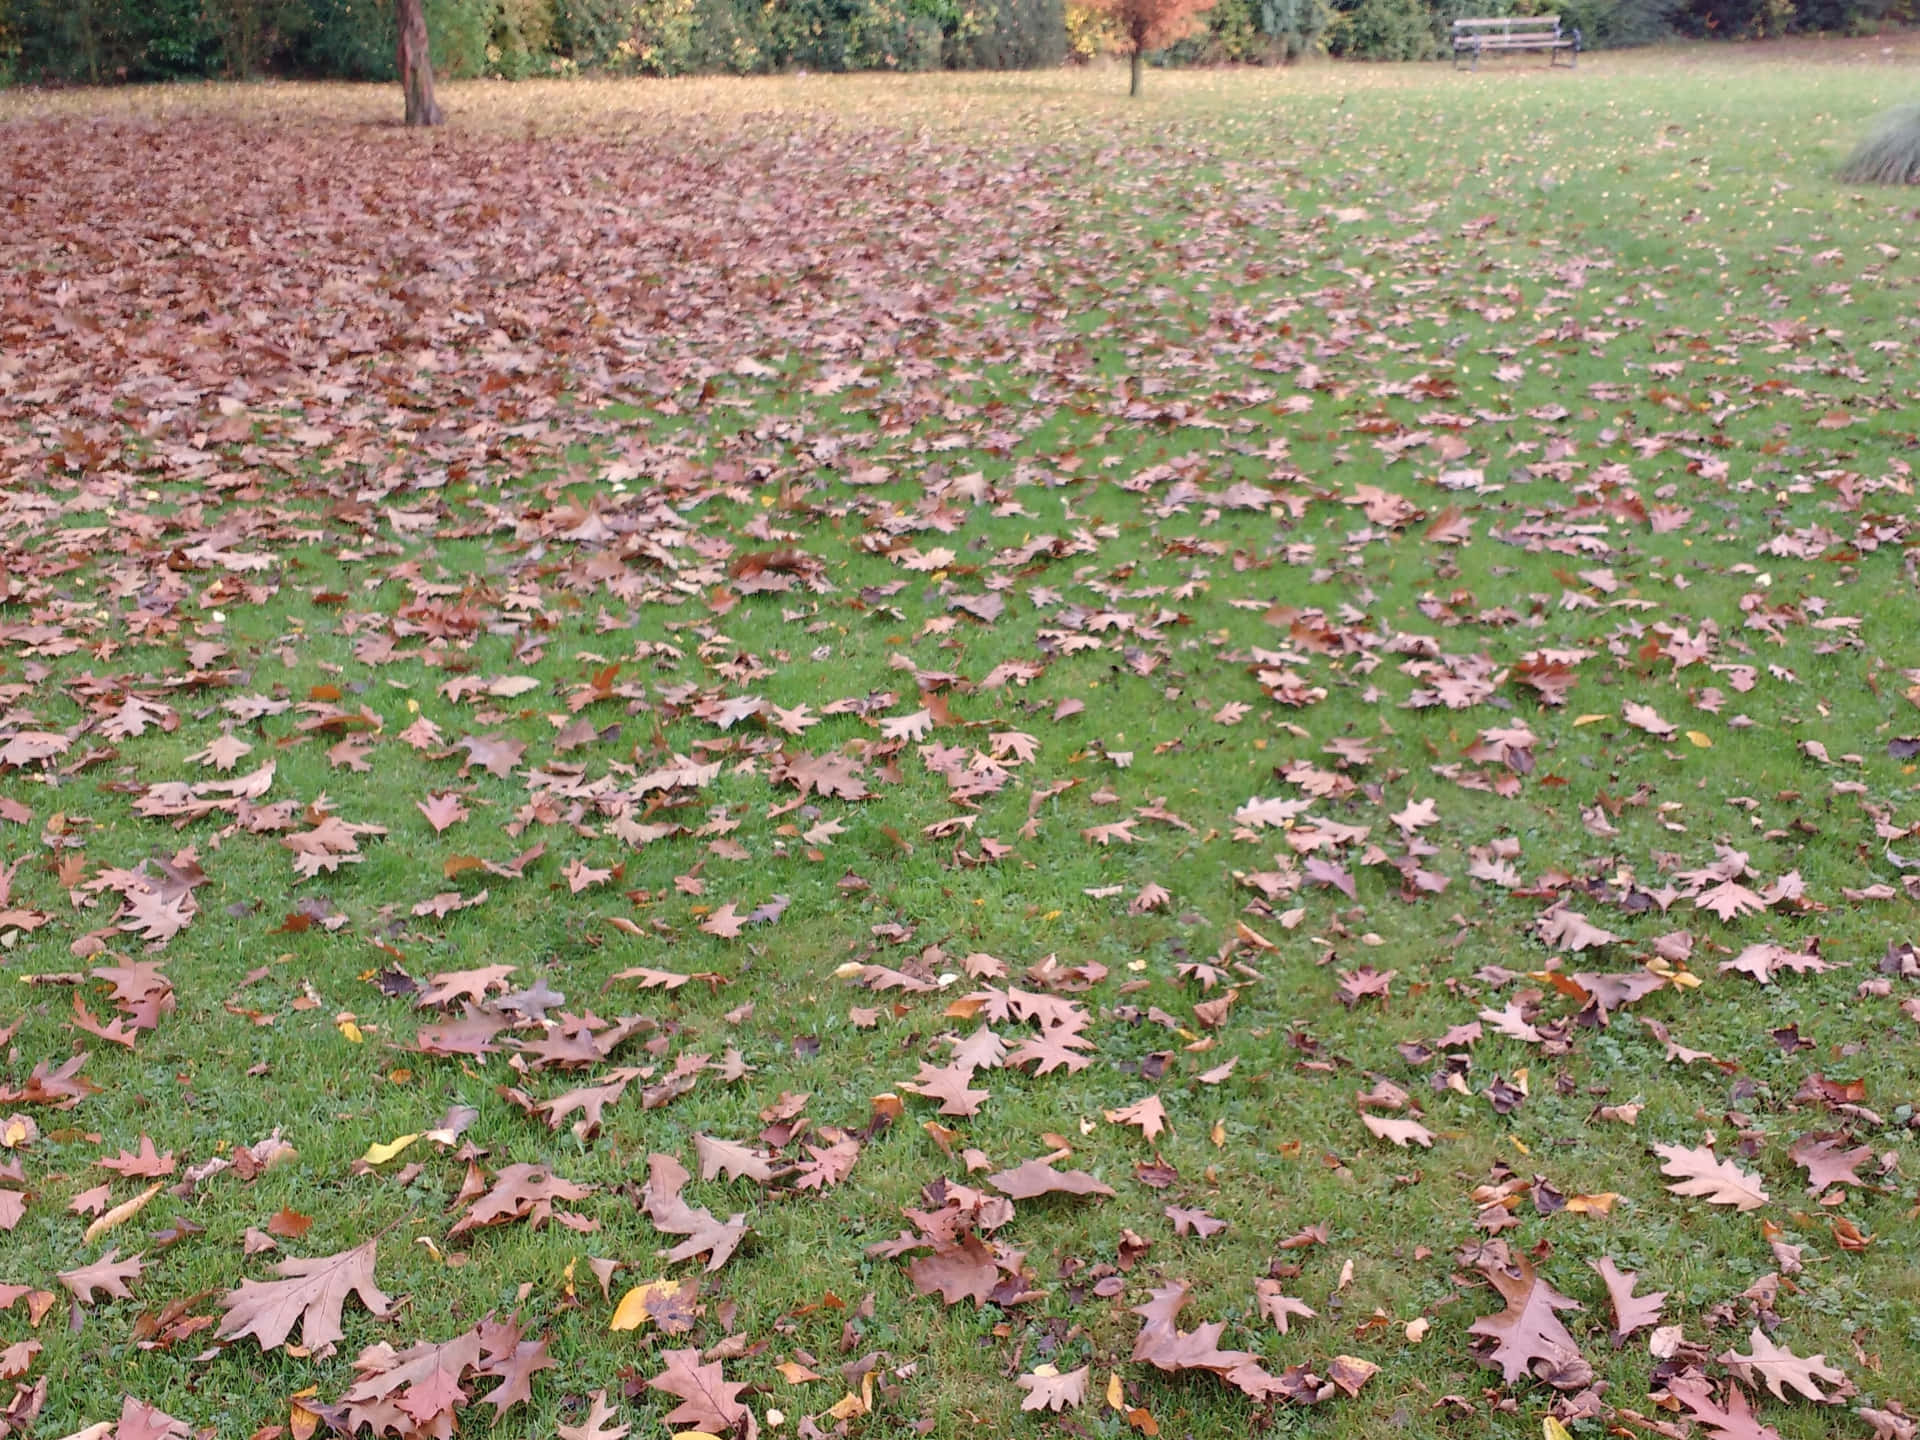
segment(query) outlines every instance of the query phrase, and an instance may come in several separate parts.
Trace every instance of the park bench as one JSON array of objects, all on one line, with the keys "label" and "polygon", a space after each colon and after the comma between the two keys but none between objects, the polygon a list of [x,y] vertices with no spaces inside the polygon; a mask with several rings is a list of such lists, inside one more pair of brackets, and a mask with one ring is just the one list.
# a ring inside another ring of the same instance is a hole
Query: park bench
[{"label": "park bench", "polygon": [[1511,51],[1547,50],[1550,68],[1557,63],[1557,55],[1563,51],[1569,54],[1570,67],[1577,66],[1577,57],[1581,44],[1581,34],[1577,28],[1563,33],[1558,15],[1543,16],[1457,19],[1452,24],[1452,50],[1456,70],[1464,56],[1470,56],[1476,72],[1481,54]]}]

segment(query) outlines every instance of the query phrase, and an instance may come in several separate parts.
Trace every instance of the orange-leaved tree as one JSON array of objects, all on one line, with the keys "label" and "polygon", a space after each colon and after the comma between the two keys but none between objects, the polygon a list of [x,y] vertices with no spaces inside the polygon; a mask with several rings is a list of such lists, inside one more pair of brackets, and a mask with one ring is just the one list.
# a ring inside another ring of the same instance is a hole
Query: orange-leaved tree
[{"label": "orange-leaved tree", "polygon": [[1130,60],[1130,95],[1137,96],[1140,91],[1143,57],[1147,51],[1161,48],[1189,33],[1194,15],[1212,8],[1216,0],[1089,0],[1090,7],[1108,16],[1120,32]]}]

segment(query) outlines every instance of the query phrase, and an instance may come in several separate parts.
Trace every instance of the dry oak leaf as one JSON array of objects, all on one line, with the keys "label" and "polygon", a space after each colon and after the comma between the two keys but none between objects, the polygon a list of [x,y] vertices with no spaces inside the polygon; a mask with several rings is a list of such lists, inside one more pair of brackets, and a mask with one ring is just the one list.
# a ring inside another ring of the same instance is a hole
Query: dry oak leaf
[{"label": "dry oak leaf", "polygon": [[1732,879],[1726,879],[1692,897],[1692,903],[1696,908],[1710,911],[1724,923],[1730,923],[1741,916],[1760,913],[1767,908],[1767,903],[1760,894]]},{"label": "dry oak leaf", "polygon": [[1592,1007],[1602,1025],[1607,1024],[1612,1011],[1631,1004],[1662,988],[1666,982],[1664,977],[1647,970],[1621,972],[1575,972],[1568,978],[1585,997],[1584,1003]]},{"label": "dry oak leaf", "polygon": [[484,1004],[488,994],[495,991],[504,992],[509,989],[509,979],[518,967],[511,964],[501,964],[438,974],[431,977],[415,1002],[416,1008],[435,1006],[451,1007],[456,1001],[469,1000],[477,1004]]},{"label": "dry oak leaf", "polygon": [[958,1062],[937,1068],[922,1060],[919,1076],[904,1087],[914,1094],[941,1101],[940,1114],[964,1118],[975,1116],[986,1099],[991,1098],[991,1091],[969,1088],[972,1072],[971,1066]]},{"label": "dry oak leaf", "polygon": [[826,1148],[808,1143],[805,1148],[811,1158],[797,1162],[790,1176],[790,1183],[795,1190],[825,1189],[840,1184],[848,1177],[861,1149],[859,1141],[850,1136],[844,1136]]},{"label": "dry oak leaf", "polygon": [[676,990],[693,979],[693,975],[685,975],[642,966],[623,970],[611,976],[608,983],[624,980],[638,980],[641,990],[659,988],[669,991]]},{"label": "dry oak leaf", "polygon": [[731,1434],[744,1423],[743,1440],[753,1440],[758,1427],[750,1409],[736,1398],[745,1385],[725,1381],[720,1362],[701,1364],[698,1349],[662,1350],[660,1357],[667,1369],[645,1383],[647,1387],[677,1397],[683,1403],[665,1417],[669,1425],[685,1425],[714,1434]]},{"label": "dry oak leaf", "polygon": [[1718,969],[1721,973],[1744,973],[1763,985],[1768,985],[1781,970],[1790,970],[1796,974],[1827,972],[1835,967],[1811,951],[1803,951],[1769,942],[1747,945],[1733,960],[1720,962]]},{"label": "dry oak leaf", "polygon": [[1092,1042],[1086,1037],[1064,1026],[1056,1025],[1026,1039],[1006,1057],[1006,1064],[1012,1068],[1021,1068],[1029,1064],[1036,1064],[1035,1075],[1045,1075],[1064,1065],[1070,1075],[1089,1066],[1091,1060],[1075,1050],[1091,1048]]},{"label": "dry oak leaf", "polygon": [[481,1402],[495,1406],[495,1421],[515,1404],[530,1403],[532,1399],[531,1382],[534,1375],[543,1370],[560,1368],[560,1363],[549,1355],[547,1340],[528,1341],[520,1339],[518,1325],[510,1321],[502,1326],[483,1321],[480,1327],[483,1343],[489,1352],[478,1373],[499,1379],[501,1383],[481,1398]]},{"label": "dry oak leaf", "polygon": [[1032,1159],[1013,1169],[995,1173],[987,1177],[987,1182],[1015,1201],[1050,1193],[1113,1197],[1115,1192],[1087,1172],[1076,1170],[1062,1172],[1054,1170],[1049,1162],[1043,1159]]},{"label": "dry oak leaf", "polygon": [[733,939],[739,936],[747,923],[747,917],[740,915],[734,902],[727,902],[707,916],[698,927],[702,932],[726,939]]},{"label": "dry oak leaf", "polygon": [[1154,1141],[1166,1128],[1166,1111],[1158,1095],[1150,1095],[1127,1106],[1103,1112],[1109,1123],[1137,1126],[1145,1140]]},{"label": "dry oak leaf", "polygon": [[1709,1148],[1655,1144],[1652,1149],[1663,1158],[1662,1173],[1677,1178],[1680,1182],[1667,1187],[1676,1195],[1705,1198],[1712,1204],[1732,1205],[1742,1212],[1758,1208],[1770,1199],[1758,1178],[1742,1170],[1731,1161],[1719,1159]]},{"label": "dry oak leaf", "polygon": [[766,1158],[747,1146],[697,1133],[694,1138],[694,1146],[701,1180],[708,1181],[723,1173],[730,1179],[736,1179],[743,1175],[755,1181],[766,1182],[772,1178],[772,1167]]},{"label": "dry oak leaf", "polygon": [[1258,1313],[1273,1321],[1280,1335],[1288,1334],[1292,1318],[1316,1318],[1316,1312],[1302,1301],[1285,1295],[1278,1280],[1262,1277],[1254,1283]]},{"label": "dry oak leaf", "polygon": [[1508,1385],[1527,1375],[1533,1362],[1542,1361],[1556,1369],[1579,1359],[1578,1345],[1554,1312],[1559,1311],[1583,1308],[1539,1277],[1527,1258],[1509,1253],[1506,1264],[1482,1262],[1481,1269],[1506,1302],[1507,1308],[1498,1314],[1481,1317],[1470,1325],[1468,1333],[1492,1339],[1496,1342],[1485,1358],[1499,1369]]},{"label": "dry oak leaf", "polygon": [[517,1163],[503,1167],[494,1178],[491,1188],[474,1198],[471,1209],[447,1231],[451,1238],[475,1229],[524,1219],[536,1230],[550,1217],[554,1200],[568,1201],[581,1199],[593,1193],[594,1187],[578,1185],[555,1175],[545,1166]]},{"label": "dry oak leaf", "polygon": [[1621,1271],[1609,1256],[1589,1262],[1605,1284],[1614,1312],[1613,1339],[1617,1345],[1636,1329],[1658,1323],[1662,1306],[1668,1292],[1657,1292],[1636,1296],[1633,1292],[1639,1273]]},{"label": "dry oak leaf", "polygon": [[123,1393],[122,1409],[118,1423],[109,1431],[113,1440],[184,1440],[193,1433],[186,1423],[153,1406]]},{"label": "dry oak leaf", "polygon": [[1090,1365],[1062,1374],[1049,1365],[1042,1365],[1033,1372],[1015,1377],[1015,1384],[1027,1393],[1020,1406],[1023,1411],[1043,1410],[1056,1411],[1077,1406],[1084,1400],[1090,1377]]},{"label": "dry oak leaf", "polygon": [[1375,1136],[1405,1148],[1412,1142],[1426,1148],[1431,1148],[1433,1141],[1433,1133],[1417,1121],[1381,1117],[1368,1113],[1361,1116],[1364,1125]]},{"label": "dry oak leaf", "polygon": [[96,1291],[103,1292],[110,1298],[121,1299],[132,1298],[126,1283],[141,1276],[143,1269],[139,1255],[119,1262],[116,1248],[89,1265],[58,1273],[57,1278],[81,1306],[92,1306]]},{"label": "dry oak leaf", "polygon": [[1817,1403],[1838,1404],[1841,1394],[1827,1395],[1820,1387],[1822,1383],[1849,1390],[1847,1378],[1843,1372],[1827,1364],[1824,1353],[1802,1358],[1773,1342],[1756,1326],[1749,1335],[1753,1354],[1741,1355],[1731,1349],[1716,1358],[1749,1383],[1763,1383],[1777,1399],[1786,1400],[1785,1389],[1789,1387]]},{"label": "dry oak leaf", "polygon": [[1542,915],[1537,924],[1537,934],[1552,949],[1580,952],[1592,947],[1615,942],[1619,936],[1594,924],[1581,915],[1557,905]]},{"label": "dry oak leaf", "polygon": [[1174,1225],[1176,1235],[1183,1238],[1192,1233],[1203,1240],[1227,1228],[1228,1222],[1220,1219],[1199,1208],[1188,1208],[1170,1205],[1165,1207],[1163,1212]]},{"label": "dry oak leaf", "polygon": [[1677,727],[1661,718],[1653,707],[1636,702],[1628,701],[1623,704],[1623,717],[1627,723],[1659,739],[1671,739],[1677,732]]},{"label": "dry oak leaf", "polygon": [[[468,1331],[443,1344],[421,1342],[397,1352],[384,1341],[363,1349],[353,1362],[359,1378],[343,1397],[351,1430],[358,1431],[364,1423],[377,1434],[432,1426],[437,1417],[449,1417],[469,1402],[461,1383],[481,1362],[481,1343],[478,1331]],[[413,1423],[406,1424],[396,1410]]]},{"label": "dry oak leaf", "polygon": [[1685,1407],[1691,1419],[1698,1423],[1715,1440],[1782,1440],[1780,1432],[1758,1420],[1753,1413],[1744,1391],[1736,1384],[1729,1384],[1724,1408],[1714,1400],[1708,1381],[1696,1370],[1689,1370],[1665,1383],[1668,1395]]},{"label": "dry oak leaf", "polygon": [[656,1152],[649,1157],[649,1178],[643,1189],[643,1209],[656,1229],[664,1233],[688,1237],[680,1244],[660,1253],[668,1260],[675,1262],[707,1253],[709,1272],[720,1269],[749,1231],[742,1212],[722,1222],[707,1209],[690,1206],[679,1193],[692,1176],[671,1156]]},{"label": "dry oak leaf", "polygon": [[1284,1387],[1259,1365],[1257,1357],[1247,1352],[1219,1350],[1218,1345],[1225,1322],[1209,1322],[1190,1332],[1178,1330],[1175,1317],[1188,1298],[1188,1286],[1180,1282],[1152,1291],[1149,1302],[1131,1309],[1143,1322],[1130,1356],[1135,1361],[1146,1361],[1165,1371],[1206,1369],[1257,1400],[1281,1393]]},{"label": "dry oak leaf", "polygon": [[984,1306],[998,1282],[998,1268],[992,1253],[974,1233],[968,1232],[953,1246],[913,1260],[908,1267],[909,1277],[921,1294],[939,1293],[946,1304],[951,1306],[963,1299],[972,1299],[977,1307]]},{"label": "dry oak leaf", "polygon": [[1888,1409],[1881,1409],[1862,1405],[1855,1408],[1854,1413],[1872,1428],[1872,1440],[1916,1440],[1916,1436],[1920,1436],[1920,1419]]},{"label": "dry oak leaf", "polygon": [[312,1351],[342,1338],[341,1309],[349,1294],[356,1293],[367,1310],[378,1318],[388,1314],[388,1297],[374,1284],[374,1272],[378,1238],[354,1249],[323,1257],[286,1259],[273,1267],[282,1280],[263,1282],[247,1280],[220,1301],[226,1311],[217,1336],[237,1340],[251,1334],[265,1351],[282,1346],[296,1325],[301,1327],[303,1345]]},{"label": "dry oak leaf", "polygon": [[632,1430],[630,1425],[611,1424],[617,1413],[609,1403],[606,1390],[602,1389],[594,1392],[590,1398],[589,1410],[584,1423],[579,1426],[560,1425],[557,1429],[558,1440],[621,1440]]},{"label": "dry oak leaf", "polygon": [[429,796],[429,800],[416,802],[417,807],[432,827],[436,835],[444,833],[448,828],[469,818],[471,813],[459,794],[452,792],[443,792]]},{"label": "dry oak leaf", "polygon": [[1349,1355],[1337,1355],[1329,1362],[1327,1378],[1350,1397],[1355,1397],[1370,1379],[1379,1372],[1379,1366],[1371,1361]]},{"label": "dry oak leaf", "polygon": [[1836,1184],[1860,1186],[1865,1183],[1854,1173],[1858,1166],[1874,1159],[1874,1151],[1868,1145],[1847,1149],[1842,1138],[1810,1134],[1798,1138],[1789,1150],[1789,1159],[1808,1172],[1808,1193],[1816,1195]]}]

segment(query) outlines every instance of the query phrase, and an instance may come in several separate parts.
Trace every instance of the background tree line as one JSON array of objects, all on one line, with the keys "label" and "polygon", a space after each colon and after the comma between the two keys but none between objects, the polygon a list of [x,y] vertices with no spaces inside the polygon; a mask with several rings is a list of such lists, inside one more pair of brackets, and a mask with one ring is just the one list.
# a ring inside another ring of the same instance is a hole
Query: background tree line
[{"label": "background tree line", "polygon": [[[435,64],[443,75],[521,77],[549,73],[672,74],[703,72],[1032,67],[1092,56],[1112,46],[1109,20],[1077,0],[426,0]],[[370,80],[395,77],[395,0],[0,0],[0,83],[96,83],[272,74]],[[1552,11],[1582,29],[1590,48],[1637,44],[1673,35],[1757,38],[1799,31],[1867,31],[1920,18],[1920,0],[1377,0],[1216,0],[1195,33],[1162,53],[1166,63],[1272,63],[1321,52],[1361,59],[1414,60],[1442,53],[1449,22],[1457,16]]]}]

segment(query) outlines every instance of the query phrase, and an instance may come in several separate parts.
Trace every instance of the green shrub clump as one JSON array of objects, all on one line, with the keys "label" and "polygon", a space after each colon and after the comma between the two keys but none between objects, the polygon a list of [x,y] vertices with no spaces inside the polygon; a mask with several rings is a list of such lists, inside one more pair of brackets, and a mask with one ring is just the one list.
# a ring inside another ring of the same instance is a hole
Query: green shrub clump
[{"label": "green shrub clump", "polygon": [[[1052,65],[1113,49],[1115,34],[1099,12],[1075,0],[425,0],[436,70],[454,78],[588,72],[640,75],[951,68],[1015,69]],[[0,0],[0,83],[101,83],[279,75],[389,81],[394,76],[395,0]],[[1859,33],[1920,19],[1920,0],[1216,0],[1198,31],[1155,57],[1165,64],[1282,63],[1318,53],[1381,61],[1424,60],[1447,54],[1452,20],[1463,17],[1554,12],[1592,48],[1644,44],[1675,34],[1750,39],[1813,30]]]}]

